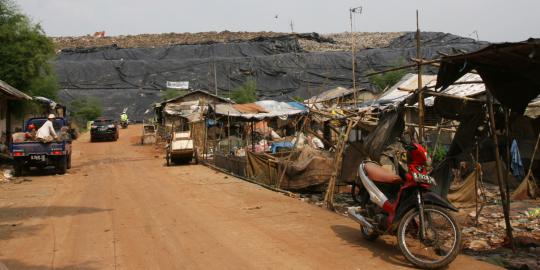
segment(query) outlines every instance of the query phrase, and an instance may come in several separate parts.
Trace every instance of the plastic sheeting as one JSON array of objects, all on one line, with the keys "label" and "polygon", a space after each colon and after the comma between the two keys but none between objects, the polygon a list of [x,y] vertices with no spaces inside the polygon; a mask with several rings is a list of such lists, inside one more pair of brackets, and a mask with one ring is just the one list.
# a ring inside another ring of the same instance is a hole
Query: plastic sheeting
[{"label": "plastic sheeting", "polygon": [[[287,117],[293,115],[301,114],[307,112],[307,108],[300,109],[296,106],[289,105],[288,103],[271,100],[266,100],[262,101],[258,101],[254,103],[246,104],[218,104],[214,105],[214,111],[216,114],[225,115],[232,117],[238,117],[246,119],[252,119],[261,120],[266,118],[281,117]],[[253,112],[249,112],[244,109],[251,108]],[[241,109],[236,107],[243,107]]]},{"label": "plastic sheeting", "polygon": [[[249,78],[253,78],[257,83],[257,94],[260,99],[288,100],[294,97],[308,98],[328,89],[339,87],[351,87],[351,54],[347,52],[308,52],[302,51],[295,36],[275,38],[263,38],[253,41],[190,45],[177,45],[161,48],[140,48],[124,49],[112,46],[101,48],[80,49],[61,52],[53,63],[62,89],[60,93],[61,101],[67,103],[75,98],[96,97],[103,102],[105,116],[111,117],[119,115],[126,106],[131,119],[140,120],[150,105],[160,100],[167,81],[189,81],[191,88],[213,90],[217,88],[219,94],[226,97],[230,96],[231,90],[241,85]],[[369,82],[361,76],[372,70],[382,70],[391,67],[416,55],[414,44],[414,33],[408,33],[394,42],[387,48],[361,50],[356,53],[356,76],[360,87],[369,87]],[[474,40],[441,33],[422,33],[423,57],[429,59],[438,57],[438,52],[455,54],[455,50],[473,51],[485,45]],[[435,73],[433,67],[427,67],[428,72]]]}]

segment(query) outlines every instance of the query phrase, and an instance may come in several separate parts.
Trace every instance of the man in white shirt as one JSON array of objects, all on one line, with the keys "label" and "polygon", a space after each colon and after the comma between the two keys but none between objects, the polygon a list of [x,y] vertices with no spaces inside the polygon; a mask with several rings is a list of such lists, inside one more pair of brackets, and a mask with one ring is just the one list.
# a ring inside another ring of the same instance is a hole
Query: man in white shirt
[{"label": "man in white shirt", "polygon": [[47,121],[39,128],[36,134],[36,138],[43,141],[48,142],[52,141],[53,139],[57,139],[57,135],[54,128],[53,121],[55,120],[55,116],[54,114],[50,114]]}]

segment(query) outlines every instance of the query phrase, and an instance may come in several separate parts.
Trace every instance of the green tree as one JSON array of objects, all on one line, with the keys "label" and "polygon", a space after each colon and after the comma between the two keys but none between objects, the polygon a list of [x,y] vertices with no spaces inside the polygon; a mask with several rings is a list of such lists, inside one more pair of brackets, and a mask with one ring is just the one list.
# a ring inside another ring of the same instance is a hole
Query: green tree
[{"label": "green tree", "polygon": [[73,100],[70,104],[70,108],[72,121],[73,121],[80,127],[86,128],[86,122],[93,120],[102,115],[102,111],[103,111],[101,103],[97,99],[91,98],[80,98]]},{"label": "green tree", "polygon": [[10,0],[0,0],[0,79],[8,83],[18,89],[30,95],[37,96],[42,96],[54,99],[57,97],[58,86],[55,75],[52,71],[49,61],[54,55],[54,47],[52,41],[47,37],[39,24],[34,24],[28,17],[21,13],[15,4]]},{"label": "green tree", "polygon": [[242,85],[234,89],[233,90],[231,94],[231,99],[237,103],[241,104],[255,102],[257,99],[256,91],[257,87],[256,81],[250,78]]},{"label": "green tree", "polygon": [[186,90],[170,89],[170,88],[165,90],[161,97],[162,97],[163,102],[164,101],[175,98],[181,96],[185,95],[187,92]]},{"label": "green tree", "polygon": [[[407,70],[405,69],[401,69],[399,70],[387,72],[369,77],[369,81],[374,87],[375,85],[376,90],[380,92],[384,90],[389,87],[393,86],[401,80],[403,76],[407,74]],[[398,61],[397,63],[392,66],[397,67],[398,67],[403,65],[403,61]]]}]

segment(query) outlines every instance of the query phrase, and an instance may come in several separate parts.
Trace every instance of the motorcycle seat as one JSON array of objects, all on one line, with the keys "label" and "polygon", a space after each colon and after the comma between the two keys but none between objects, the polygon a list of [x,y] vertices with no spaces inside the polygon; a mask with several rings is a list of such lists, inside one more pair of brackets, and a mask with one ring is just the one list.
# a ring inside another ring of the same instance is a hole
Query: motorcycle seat
[{"label": "motorcycle seat", "polygon": [[388,171],[381,166],[375,163],[370,162],[366,162],[364,166],[365,171],[367,175],[372,181],[381,183],[396,184],[401,183],[402,179],[397,175]]}]

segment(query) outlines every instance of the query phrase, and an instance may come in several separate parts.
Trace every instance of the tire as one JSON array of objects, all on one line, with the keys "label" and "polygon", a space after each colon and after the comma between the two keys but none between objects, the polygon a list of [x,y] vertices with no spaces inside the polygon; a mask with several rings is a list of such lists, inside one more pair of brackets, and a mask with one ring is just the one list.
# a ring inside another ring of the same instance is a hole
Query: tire
[{"label": "tire", "polygon": [[90,137],[90,142],[95,142],[95,139],[92,137]]},{"label": "tire", "polygon": [[[445,266],[452,262],[460,252],[461,246],[461,230],[458,223],[456,221],[453,216],[448,213],[447,209],[434,205],[424,205],[424,213],[435,213],[446,219],[451,227],[455,235],[455,239],[453,245],[447,254],[442,259],[431,261],[422,260],[411,253],[407,247],[406,240],[407,233],[406,229],[409,224],[413,226],[412,219],[419,214],[416,208],[409,210],[402,218],[399,225],[397,234],[399,247],[402,253],[408,261],[418,267],[425,269],[437,269]],[[440,230],[433,230],[433,232],[438,231]],[[441,251],[434,251],[437,253]]]},{"label": "tire", "polygon": [[67,169],[71,169],[72,166],[71,161],[72,160],[71,157],[71,153],[70,153],[67,158]]},{"label": "tire", "polygon": [[381,235],[375,230],[370,230],[364,226],[361,225],[360,228],[361,234],[363,238],[369,241],[374,241]]},{"label": "tire", "polygon": [[62,156],[57,160],[56,169],[57,173],[60,174],[65,174],[67,171],[67,158],[66,156]]},{"label": "tire", "polygon": [[23,175],[24,165],[19,162],[16,162],[14,166],[14,175],[15,177],[19,177]]},{"label": "tire", "polygon": [[166,166],[171,166],[171,158],[169,153],[167,153],[166,158]]}]

